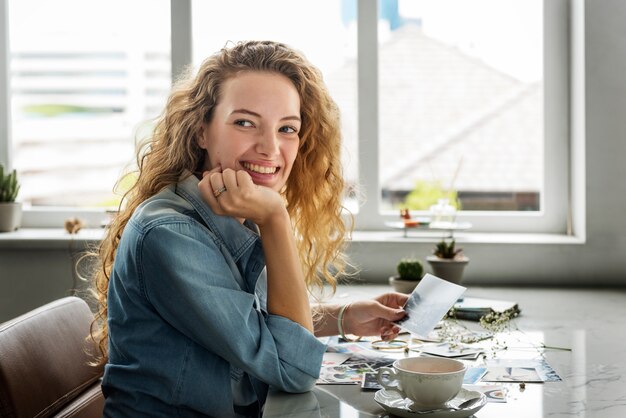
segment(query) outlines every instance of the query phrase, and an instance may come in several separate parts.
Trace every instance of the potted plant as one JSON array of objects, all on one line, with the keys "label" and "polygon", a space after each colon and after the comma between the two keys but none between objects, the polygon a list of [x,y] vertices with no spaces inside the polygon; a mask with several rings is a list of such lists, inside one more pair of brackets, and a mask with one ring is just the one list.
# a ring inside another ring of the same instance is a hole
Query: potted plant
[{"label": "potted plant", "polygon": [[427,260],[430,265],[434,275],[440,278],[456,284],[460,284],[462,280],[464,268],[469,263],[469,258],[465,256],[460,248],[456,248],[454,238],[449,243],[444,237],[436,246],[432,255],[427,257]]},{"label": "potted plant", "polygon": [[406,293],[411,293],[417,285],[422,277],[424,272],[423,265],[418,259],[412,258],[403,258],[398,263],[396,267],[398,274],[389,278],[389,282],[397,292]]},{"label": "potted plant", "polygon": [[20,188],[20,185],[17,179],[17,175],[15,169],[5,175],[4,166],[0,165],[0,232],[10,232],[18,229],[20,225],[22,212],[21,203],[15,201]]}]

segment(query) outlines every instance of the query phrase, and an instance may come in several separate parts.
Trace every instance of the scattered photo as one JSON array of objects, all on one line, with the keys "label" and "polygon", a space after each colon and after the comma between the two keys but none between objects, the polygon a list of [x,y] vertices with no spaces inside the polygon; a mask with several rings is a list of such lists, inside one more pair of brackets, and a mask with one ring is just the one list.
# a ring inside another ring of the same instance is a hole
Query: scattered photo
[{"label": "scattered photo", "polygon": [[492,359],[488,360],[486,366],[489,367],[494,367],[498,366],[503,367],[515,367],[534,368],[541,382],[550,382],[563,381],[557,373],[548,363],[545,358],[537,358],[535,359]]},{"label": "scattered photo", "polygon": [[488,367],[485,375],[483,376],[482,381],[489,382],[542,382],[542,381],[534,367]]},{"label": "scattered photo", "polygon": [[350,358],[351,354],[347,353],[325,352],[323,356],[322,366],[329,366],[342,364]]},{"label": "scattered photo", "polygon": [[464,376],[463,383],[464,384],[474,384],[480,380],[485,374],[487,371],[487,369],[483,367],[472,367],[467,370]]},{"label": "scattered photo", "polygon": [[445,342],[447,343],[431,344],[424,345],[416,349],[423,353],[441,357],[475,359],[484,351],[482,348],[477,348],[462,344],[452,344]]},{"label": "scattered photo", "polygon": [[317,384],[360,384],[362,380],[362,374],[368,372],[375,372],[367,363],[356,363],[354,364],[344,364],[322,367]]},{"label": "scattered photo", "polygon": [[379,358],[367,357],[368,358],[355,356],[343,362],[343,365],[360,364],[366,363],[372,370],[377,371],[381,367],[390,367],[395,360],[394,358],[378,357]]},{"label": "scattered photo", "polygon": [[503,386],[499,385],[464,385],[464,389],[476,391],[483,393],[487,397],[487,402],[494,403],[507,403],[506,395],[507,391]]},{"label": "scattered photo", "polygon": [[377,373],[367,372],[363,374],[362,379],[361,388],[364,390],[378,390],[382,389],[382,386],[378,383],[377,378]]}]

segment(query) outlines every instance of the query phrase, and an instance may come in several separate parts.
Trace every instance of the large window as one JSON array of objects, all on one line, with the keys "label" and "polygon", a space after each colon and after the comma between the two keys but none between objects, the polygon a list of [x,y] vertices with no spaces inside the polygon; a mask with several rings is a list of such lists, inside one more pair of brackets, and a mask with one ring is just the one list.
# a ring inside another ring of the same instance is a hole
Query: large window
[{"label": "large window", "polygon": [[[434,196],[448,196],[460,204],[459,220],[469,220],[477,231],[522,231],[565,232],[568,212],[569,44],[567,0],[357,0],[292,2],[287,0],[210,2],[197,0],[80,1],[9,0],[12,142],[0,136],[0,160],[4,149],[23,179],[22,201],[54,211],[61,205],[78,214],[81,209],[113,206],[119,197],[111,193],[115,181],[133,161],[135,142],[151,129],[150,120],[161,111],[170,85],[172,52],[189,49],[188,39],[193,46],[189,61],[194,65],[229,42],[251,39],[277,39],[302,51],[321,71],[342,113],[344,144],[342,156],[347,184],[346,205],[356,215],[359,229],[384,229],[386,220],[396,219],[399,207],[409,207],[418,214],[426,210]],[[192,11],[170,31],[170,8]],[[187,31],[189,36],[172,36]]]},{"label": "large window", "polygon": [[379,135],[381,200],[382,210],[396,209],[401,206],[427,210],[438,191],[442,196],[455,193],[462,210],[540,211],[544,176],[543,163],[543,12],[541,0],[400,0],[382,2],[379,14]]},{"label": "large window", "polygon": [[51,2],[36,0],[11,0],[9,4],[10,71],[12,128],[11,159],[21,178],[20,200],[33,207],[116,207],[120,197],[112,193],[115,182],[133,161],[135,142],[150,129],[150,120],[161,111],[171,84],[170,63],[169,2],[165,0],[105,0],[62,0]]},{"label": "large window", "polygon": [[[409,208],[418,214],[425,214],[442,197],[458,207],[457,220],[470,221],[476,231],[566,232],[568,219],[569,57],[569,14],[567,1],[517,0],[383,0],[378,2],[359,1],[359,60],[359,111],[377,114],[375,119],[363,113],[359,119],[359,180],[368,193],[357,220],[361,229],[381,229],[388,220],[397,219],[400,208]],[[374,54],[374,59],[364,55],[365,51]]]}]

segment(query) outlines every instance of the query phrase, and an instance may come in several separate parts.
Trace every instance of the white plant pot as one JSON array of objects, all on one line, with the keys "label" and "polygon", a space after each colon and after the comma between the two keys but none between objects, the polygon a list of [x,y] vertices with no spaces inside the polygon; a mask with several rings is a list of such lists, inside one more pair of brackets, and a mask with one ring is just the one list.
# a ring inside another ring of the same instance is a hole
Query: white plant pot
[{"label": "white plant pot", "polygon": [[22,210],[22,206],[21,202],[2,202],[0,205],[0,232],[9,232],[17,230],[21,226]]},{"label": "white plant pot", "polygon": [[403,280],[398,277],[400,276],[392,276],[389,278],[389,282],[396,292],[410,294],[415,288],[419,282],[419,280]]},{"label": "white plant pot", "polygon": [[469,262],[469,258],[464,256],[456,259],[443,259],[436,256],[428,256],[426,261],[430,264],[433,275],[434,275],[440,278],[456,284],[460,284],[462,280],[465,267]]}]

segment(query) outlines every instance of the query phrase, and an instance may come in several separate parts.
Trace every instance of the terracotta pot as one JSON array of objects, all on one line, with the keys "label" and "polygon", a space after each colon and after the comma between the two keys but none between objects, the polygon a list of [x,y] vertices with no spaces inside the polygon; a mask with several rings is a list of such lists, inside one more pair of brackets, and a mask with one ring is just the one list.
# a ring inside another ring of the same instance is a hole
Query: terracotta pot
[{"label": "terracotta pot", "polygon": [[428,256],[427,261],[431,267],[433,275],[456,284],[460,284],[462,280],[465,267],[469,262],[469,258],[464,256],[456,259],[443,259],[436,256]]},{"label": "terracotta pot", "polygon": [[2,202],[0,205],[0,232],[9,232],[17,230],[21,224],[22,210],[22,206],[20,202]]},{"label": "terracotta pot", "polygon": [[392,286],[396,292],[410,294],[415,288],[419,282],[419,280],[403,280],[398,277],[400,276],[392,276],[389,278],[389,282]]}]

